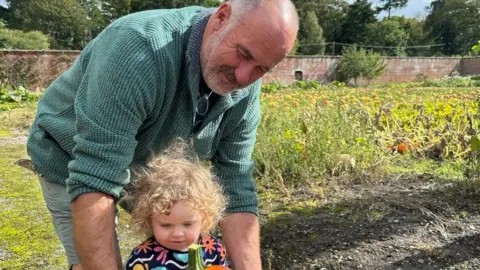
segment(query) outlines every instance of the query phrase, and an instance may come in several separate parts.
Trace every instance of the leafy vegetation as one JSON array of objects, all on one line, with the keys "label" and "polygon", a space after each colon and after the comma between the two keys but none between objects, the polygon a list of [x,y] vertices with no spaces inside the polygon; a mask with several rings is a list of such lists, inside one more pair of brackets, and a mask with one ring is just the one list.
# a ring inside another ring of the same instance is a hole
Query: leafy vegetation
[{"label": "leafy vegetation", "polygon": [[[355,173],[360,172],[370,174],[400,171],[400,167],[407,171],[413,168],[409,165],[413,162],[421,165],[415,167],[428,171],[437,171],[438,175],[446,173],[460,179],[465,179],[464,173],[468,170],[477,170],[470,166],[476,159],[476,155],[472,154],[472,141],[478,134],[480,120],[479,111],[478,90],[470,88],[439,88],[401,87],[395,86],[388,88],[352,88],[325,86],[310,90],[296,88],[262,94],[262,120],[258,134],[255,156],[257,163],[256,177],[262,183],[276,186],[297,187],[308,183],[321,182],[327,178],[354,168]],[[445,164],[453,164],[445,172]],[[355,166],[348,164],[354,160]],[[444,169],[432,169],[432,166]]]},{"label": "leafy vegetation", "polygon": [[16,89],[9,87],[0,87],[0,111],[6,111],[11,109],[20,107],[26,102],[33,102],[37,101],[41,94],[41,92],[35,93],[30,91],[23,87],[20,87]]},{"label": "leafy vegetation", "polygon": [[442,78],[436,79],[427,79],[423,82],[423,86],[428,87],[479,87],[480,85],[480,78],[477,76],[461,76],[457,73],[455,73],[450,76],[446,76]]},{"label": "leafy vegetation", "polygon": [[14,30],[6,28],[4,23],[0,21],[0,48],[11,49],[37,50],[43,50],[49,48],[49,40],[48,36],[39,31],[24,32],[19,30]]},{"label": "leafy vegetation", "polygon": [[337,69],[338,71],[337,75],[339,81],[348,83],[353,78],[355,86],[357,83],[357,79],[362,78],[368,81],[380,76],[385,72],[386,66],[380,56],[380,54],[360,48],[354,46],[345,49]]}]

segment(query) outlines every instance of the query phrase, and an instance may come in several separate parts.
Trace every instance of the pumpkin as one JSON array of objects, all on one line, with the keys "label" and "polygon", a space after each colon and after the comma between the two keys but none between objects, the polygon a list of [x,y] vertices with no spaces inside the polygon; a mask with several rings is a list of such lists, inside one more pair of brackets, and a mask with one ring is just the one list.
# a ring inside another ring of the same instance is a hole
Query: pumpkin
[{"label": "pumpkin", "polygon": [[229,268],[224,266],[218,265],[210,265],[206,266],[203,261],[201,254],[202,254],[202,249],[201,245],[196,244],[192,244],[189,248],[188,266],[187,266],[186,270],[233,270]]},{"label": "pumpkin", "polygon": [[397,146],[397,151],[402,154],[405,152],[406,152],[406,151],[408,147],[406,143],[403,142],[401,143]]}]

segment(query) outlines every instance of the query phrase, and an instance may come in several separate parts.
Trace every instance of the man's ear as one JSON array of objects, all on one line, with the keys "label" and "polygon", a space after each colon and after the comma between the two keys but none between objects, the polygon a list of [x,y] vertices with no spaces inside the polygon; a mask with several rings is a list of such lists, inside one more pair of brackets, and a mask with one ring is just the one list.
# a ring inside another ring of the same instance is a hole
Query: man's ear
[{"label": "man's ear", "polygon": [[212,14],[215,24],[214,22],[213,26],[215,32],[227,24],[231,16],[231,6],[229,2],[223,2],[217,9],[214,14]]}]

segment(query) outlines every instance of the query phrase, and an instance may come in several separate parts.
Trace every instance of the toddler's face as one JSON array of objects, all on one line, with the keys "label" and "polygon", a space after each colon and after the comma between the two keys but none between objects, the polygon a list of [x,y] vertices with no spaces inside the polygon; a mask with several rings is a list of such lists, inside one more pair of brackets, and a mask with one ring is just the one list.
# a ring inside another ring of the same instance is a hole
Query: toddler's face
[{"label": "toddler's face", "polygon": [[190,207],[186,202],[182,201],[174,204],[169,215],[164,214],[160,214],[152,216],[152,225],[155,238],[160,244],[167,248],[180,251],[187,251],[191,244],[197,242],[200,234],[202,222],[201,215]]}]

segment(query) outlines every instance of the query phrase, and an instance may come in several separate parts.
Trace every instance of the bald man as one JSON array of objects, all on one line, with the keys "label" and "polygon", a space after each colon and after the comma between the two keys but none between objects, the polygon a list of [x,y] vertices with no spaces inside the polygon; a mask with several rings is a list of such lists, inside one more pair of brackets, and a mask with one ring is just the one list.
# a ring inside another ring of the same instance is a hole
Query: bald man
[{"label": "bald man", "polygon": [[213,9],[190,7],[179,9],[145,11],[128,15],[115,21],[86,46],[72,66],[48,87],[38,106],[38,111],[28,138],[27,149],[39,178],[46,204],[51,213],[56,232],[65,249],[70,269],[122,269],[115,227],[116,207],[132,179],[131,170],[145,165],[151,155],[164,150],[172,140],[179,137],[193,141],[196,153],[203,159],[210,160],[229,199],[228,214],[219,224],[233,269],[261,270],[258,215],[258,200],[252,175],[254,165],[252,158],[256,132],[260,119],[260,99],[261,77],[283,60],[293,47],[298,29],[298,20],[295,8],[289,0],[233,0]]}]

